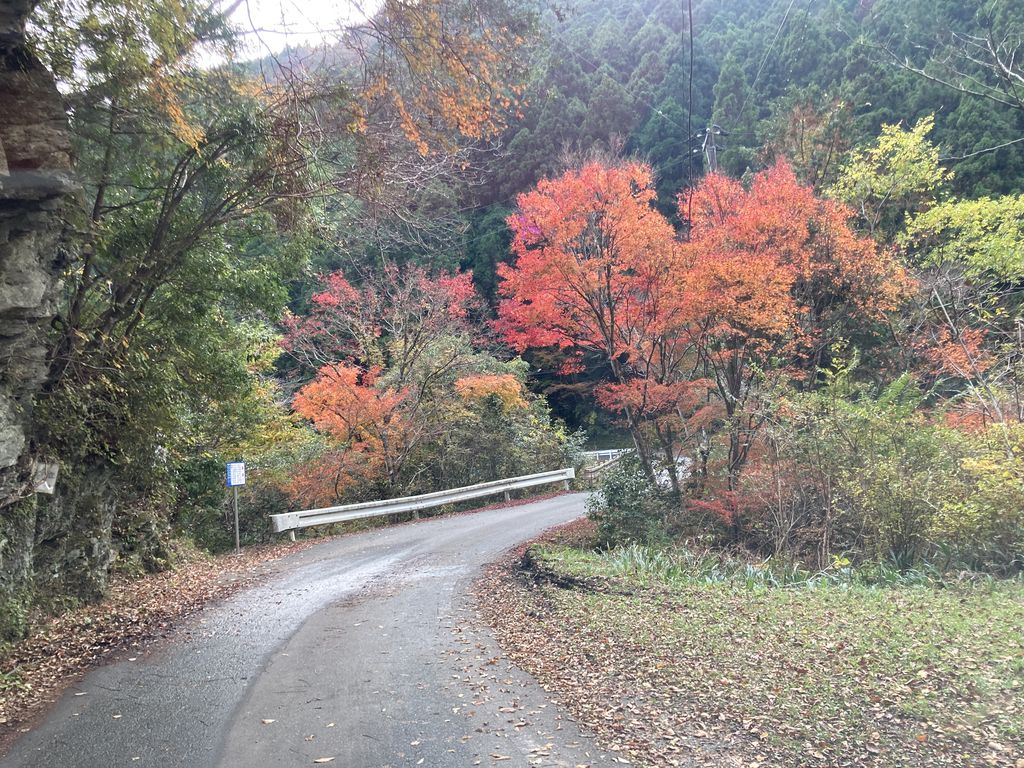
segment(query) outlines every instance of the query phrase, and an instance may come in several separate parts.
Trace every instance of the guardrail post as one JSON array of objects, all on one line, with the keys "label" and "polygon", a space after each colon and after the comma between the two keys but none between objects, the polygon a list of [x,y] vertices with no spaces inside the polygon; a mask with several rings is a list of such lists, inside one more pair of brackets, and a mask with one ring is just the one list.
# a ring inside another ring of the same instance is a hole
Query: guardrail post
[{"label": "guardrail post", "polygon": [[570,481],[567,479],[562,481],[562,486],[565,491],[571,490],[570,489]]},{"label": "guardrail post", "polygon": [[511,497],[510,493],[508,490],[504,491],[504,499],[507,503],[511,501]]}]

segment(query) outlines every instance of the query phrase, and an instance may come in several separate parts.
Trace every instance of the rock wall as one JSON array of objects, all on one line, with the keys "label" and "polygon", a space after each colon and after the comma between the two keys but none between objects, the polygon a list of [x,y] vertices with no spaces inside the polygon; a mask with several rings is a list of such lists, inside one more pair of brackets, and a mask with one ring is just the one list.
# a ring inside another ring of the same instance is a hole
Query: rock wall
[{"label": "rock wall", "polygon": [[64,200],[71,191],[71,143],[66,114],[53,78],[25,48],[24,26],[35,0],[4,0],[0,5],[0,467],[7,489],[14,490],[20,460],[24,457],[33,399],[46,376],[46,334],[56,310],[56,300],[63,263],[59,247],[63,224],[61,213]]},{"label": "rock wall", "polygon": [[53,78],[25,46],[25,24],[37,0],[0,0],[0,635],[7,634],[3,627],[17,623],[28,602],[32,579],[37,503],[32,494],[31,418],[33,400],[46,378],[46,337],[57,308],[61,274],[66,264],[61,250],[64,205],[74,189],[71,173],[71,140],[65,109]]}]

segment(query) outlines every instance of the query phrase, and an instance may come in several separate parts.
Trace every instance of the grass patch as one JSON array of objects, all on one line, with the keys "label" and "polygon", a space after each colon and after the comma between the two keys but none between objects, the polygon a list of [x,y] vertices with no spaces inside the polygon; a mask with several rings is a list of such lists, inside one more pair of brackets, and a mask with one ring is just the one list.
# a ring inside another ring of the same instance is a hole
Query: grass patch
[{"label": "grass patch", "polygon": [[629,548],[602,553],[550,543],[532,546],[529,557],[543,572],[560,578],[525,582],[507,579],[502,598],[507,618],[488,612],[503,642],[526,668],[557,690],[575,714],[642,765],[843,766],[1024,766],[1024,585],[1020,582],[879,571],[858,573],[842,568],[813,574],[776,565],[750,565],[713,554]]}]

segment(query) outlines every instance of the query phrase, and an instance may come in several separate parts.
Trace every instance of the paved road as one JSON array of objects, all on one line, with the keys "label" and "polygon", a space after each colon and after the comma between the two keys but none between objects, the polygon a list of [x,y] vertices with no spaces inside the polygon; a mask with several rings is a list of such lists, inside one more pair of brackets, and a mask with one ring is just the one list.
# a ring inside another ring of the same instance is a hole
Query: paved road
[{"label": "paved road", "polygon": [[178,634],[135,662],[124,659],[93,672],[66,694],[47,720],[23,737],[0,764],[6,768],[104,768],[150,766],[161,768],[285,768],[315,765],[323,757],[332,768],[386,768],[404,766],[602,766],[616,764],[569,720],[530,677],[503,661],[490,633],[475,620],[467,590],[484,565],[519,542],[583,514],[584,495],[575,494],[522,506],[392,527],[327,542],[285,559],[269,582],[243,592],[187,623]]}]

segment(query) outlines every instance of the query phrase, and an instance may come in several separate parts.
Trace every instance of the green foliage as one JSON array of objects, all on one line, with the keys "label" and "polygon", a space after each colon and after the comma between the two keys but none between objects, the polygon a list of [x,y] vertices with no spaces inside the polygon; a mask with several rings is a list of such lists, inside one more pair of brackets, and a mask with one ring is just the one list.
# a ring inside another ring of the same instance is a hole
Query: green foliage
[{"label": "green foliage", "polygon": [[599,546],[612,546],[630,543],[649,544],[664,541],[667,537],[667,516],[670,503],[649,480],[640,461],[632,452],[624,455],[622,459],[602,477],[599,490],[588,501],[588,517],[597,524]]},{"label": "green foliage", "polygon": [[[883,124],[912,126],[934,114],[933,142],[948,156],[960,157],[951,187],[956,193],[994,196],[1020,191],[1024,182],[1024,144],[989,152],[983,151],[1021,136],[1021,114],[993,101],[960,93],[893,64],[897,59],[917,66],[944,61],[956,35],[985,37],[994,29],[1012,41],[1020,25],[1011,0],[980,4],[912,0],[866,4],[832,0],[787,10],[787,3],[767,5],[761,0],[694,0],[694,50],[691,131],[703,129],[712,119],[730,133],[720,156],[722,167],[736,174],[764,167],[760,144],[771,137],[777,104],[799,93],[814,94],[810,104],[842,104],[844,137],[855,147],[872,143]],[[679,8],[654,0],[623,5],[601,0],[547,18],[546,35],[526,96],[523,117],[508,128],[502,145],[508,149],[481,195],[483,203],[501,201],[564,169],[557,154],[565,147],[584,152],[595,145],[607,147],[613,134],[625,140],[626,150],[648,159],[657,170],[659,199],[668,213],[671,199],[688,181],[687,111],[691,105],[688,39]],[[695,156],[695,175],[704,173],[704,158]]]},{"label": "green foliage", "polygon": [[899,238],[899,244],[924,266],[957,265],[971,278],[994,279],[1001,281],[1019,281],[1024,275],[1024,195],[972,200],[949,200],[911,218]]},{"label": "green foliage", "polygon": [[899,230],[907,213],[930,207],[949,174],[939,165],[939,149],[926,138],[934,127],[934,118],[929,116],[920,120],[909,130],[897,125],[883,125],[880,137],[869,147],[855,151],[844,164],[831,191],[833,196],[849,204],[857,212],[870,234],[891,241]]},{"label": "green foliage", "polygon": [[765,160],[785,158],[791,165],[800,180],[816,189],[829,189],[835,182],[841,165],[848,151],[852,132],[850,104],[824,93],[817,85],[799,89],[792,89],[772,104],[770,118],[761,124],[765,140]]},{"label": "green foliage", "polygon": [[958,472],[950,477],[950,487],[931,520],[929,533],[940,549],[955,560],[966,562],[981,568],[1024,571],[1024,474],[1021,470],[1021,458],[1024,454],[1024,424],[996,424],[973,434],[947,433],[947,448],[959,461]]},{"label": "green foliage", "polygon": [[947,426],[923,408],[923,397],[909,376],[903,376],[874,396],[851,384],[846,373],[835,377],[822,391],[792,398],[769,435],[770,455],[761,471],[746,476],[743,490],[749,497],[748,532],[773,540],[775,552],[788,557],[813,552],[822,566],[837,554],[861,562],[894,565],[903,571],[930,562],[942,569],[958,567],[1013,573],[1024,567],[1024,483],[1019,467],[1024,432],[1019,424],[998,424],[967,433]]},{"label": "green foliage", "polygon": [[446,411],[442,416],[444,427],[441,439],[426,447],[419,461],[430,468],[435,488],[459,487],[476,483],[573,466],[585,436],[581,433],[568,433],[562,425],[552,422],[549,408],[542,398],[529,394],[525,407],[510,407],[494,393],[481,399],[463,403]]},{"label": "green foliage", "polygon": [[643,544],[632,542],[607,548],[586,549],[552,544],[535,544],[530,547],[531,558],[551,572],[563,574],[581,582],[607,578],[624,580],[643,587],[664,586],[679,588],[716,585],[747,591],[786,590],[842,590],[862,588],[901,589],[911,587],[929,587],[996,586],[999,582],[985,573],[947,572],[929,563],[913,569],[899,569],[884,563],[867,563],[854,568],[845,558],[837,557],[820,569],[807,569],[791,561],[771,557],[761,561],[709,547],[701,548],[696,540],[680,544]]},{"label": "green foliage", "polygon": [[921,561],[929,549],[934,511],[948,491],[949,479],[957,470],[955,458],[945,451],[941,431],[927,423],[917,409],[921,398],[909,377],[903,377],[887,387],[877,399],[831,400],[833,411],[818,425],[813,438],[823,442],[823,452],[830,456],[829,474],[834,477],[841,506],[841,535],[850,550],[861,550],[869,560],[891,561],[905,568]]},{"label": "green foliage", "polygon": [[730,135],[718,139],[719,143],[724,142],[726,148],[720,152],[720,170],[734,177],[740,177],[757,165],[755,158],[757,113],[751,89],[738,57],[731,53],[724,60],[714,89],[715,103],[712,121],[728,131]]},{"label": "green foliage", "polygon": [[230,52],[232,33],[214,5],[175,0],[168,7],[118,0],[89,3],[55,0],[39,6],[35,32],[39,52],[60,78],[74,113],[75,147],[86,200],[78,226],[85,233],[71,253],[66,296],[55,323],[46,390],[37,407],[37,441],[42,452],[62,457],[63,471],[56,503],[75,507],[75,479],[93,472],[108,480],[109,505],[117,511],[112,527],[117,567],[133,570],[167,567],[167,537],[183,532],[211,545],[222,526],[223,463],[286,412],[265,376],[278,348],[271,325],[288,297],[286,283],[298,275],[307,252],[304,235],[305,149],[298,144],[297,112],[281,109],[274,94],[232,67],[197,67],[204,54]]},{"label": "green foliage", "polygon": [[224,54],[231,52],[234,41],[232,34],[216,6],[194,0],[169,0],[159,5],[141,0],[47,0],[39,5],[29,31],[41,57],[54,75],[77,89],[98,87],[104,90],[151,78],[156,67],[169,90],[163,91],[166,98],[174,91],[173,79],[195,64],[203,47],[209,52]]},{"label": "green foliage", "polygon": [[[631,141],[630,148],[634,147],[648,158],[657,175],[658,185],[657,207],[666,215],[674,215],[678,208],[676,200],[679,190],[684,188],[689,170],[686,158],[690,149],[685,135],[680,132],[680,126],[686,124],[686,111],[670,96],[660,102]],[[699,168],[700,160],[695,158],[695,163]]]},{"label": "green foliage", "polygon": [[[571,433],[552,418],[549,407],[544,399],[527,391],[523,385],[527,366],[520,360],[500,361],[485,351],[469,353],[458,368],[431,382],[430,394],[421,402],[420,409],[426,419],[422,430],[433,438],[419,443],[411,453],[398,483],[405,493],[426,492],[572,466],[585,436],[581,433]],[[484,382],[484,393],[478,394],[460,389],[460,385],[475,380]],[[506,380],[515,389],[486,392],[487,382]]]},{"label": "green foliage", "polygon": [[505,222],[512,210],[502,205],[494,205],[481,210],[471,218],[465,237],[465,254],[461,264],[462,270],[472,271],[474,284],[481,295],[491,305],[496,304],[498,278],[497,273],[497,265],[507,259],[512,235]]},{"label": "green foliage", "polygon": [[29,616],[31,607],[34,601],[31,590],[24,588],[19,588],[12,591],[6,590],[0,597],[0,644],[17,641],[23,638],[29,629]]}]

